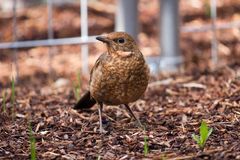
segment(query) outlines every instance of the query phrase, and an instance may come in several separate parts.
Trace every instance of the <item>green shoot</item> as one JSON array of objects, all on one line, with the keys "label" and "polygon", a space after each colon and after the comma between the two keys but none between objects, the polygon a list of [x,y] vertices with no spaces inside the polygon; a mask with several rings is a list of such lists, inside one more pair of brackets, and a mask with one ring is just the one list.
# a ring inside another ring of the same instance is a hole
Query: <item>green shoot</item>
[{"label": "green shoot", "polygon": [[15,117],[15,110],[14,106],[15,100],[15,82],[13,78],[12,77],[11,86],[11,104],[12,112],[12,116]]},{"label": "green shoot", "polygon": [[146,136],[144,136],[144,156],[148,156],[147,155],[149,152],[148,141],[148,137]]},{"label": "green shoot", "polygon": [[143,150],[144,156],[148,156],[147,155],[149,152],[148,139],[147,135],[146,134],[146,130],[145,126],[143,126],[144,134],[144,145],[143,143],[144,147],[144,152]]},{"label": "green shoot", "polygon": [[212,128],[209,129],[206,123],[207,122],[202,121],[201,123],[200,130],[200,136],[198,135],[192,134],[192,137],[196,142],[201,150],[203,150],[205,146],[207,140],[211,134],[213,130]]},{"label": "green shoot", "polygon": [[80,99],[80,91],[81,83],[80,74],[78,71],[77,76],[77,81],[78,82],[74,83],[74,95],[77,101]]},{"label": "green shoot", "polygon": [[31,156],[31,160],[36,160],[36,140],[33,134],[32,127],[31,126],[31,122],[29,125],[30,140],[30,146]]},{"label": "green shoot", "polygon": [[2,93],[3,102],[2,105],[3,108],[3,112],[6,113],[6,96],[4,90]]}]

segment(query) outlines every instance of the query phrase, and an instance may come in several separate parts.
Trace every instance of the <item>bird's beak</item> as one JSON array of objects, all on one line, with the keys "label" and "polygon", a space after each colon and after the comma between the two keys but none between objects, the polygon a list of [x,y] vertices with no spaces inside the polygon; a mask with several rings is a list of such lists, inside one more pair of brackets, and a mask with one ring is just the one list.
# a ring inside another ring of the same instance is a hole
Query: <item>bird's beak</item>
[{"label": "bird's beak", "polygon": [[110,43],[110,39],[108,37],[104,36],[99,36],[97,37],[96,38],[96,39],[103,42],[104,43]]}]

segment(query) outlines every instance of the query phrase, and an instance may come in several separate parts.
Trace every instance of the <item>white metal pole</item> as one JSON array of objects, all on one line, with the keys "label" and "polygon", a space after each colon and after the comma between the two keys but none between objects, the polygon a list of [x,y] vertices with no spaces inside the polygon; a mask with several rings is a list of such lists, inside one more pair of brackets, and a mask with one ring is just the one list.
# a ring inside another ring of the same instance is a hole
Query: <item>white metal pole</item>
[{"label": "white metal pole", "polygon": [[179,6],[179,0],[160,0],[160,15],[159,13],[160,19],[160,39],[161,53],[160,58],[159,67],[161,71],[175,71],[177,70],[179,65],[182,61],[182,58],[180,54],[179,47],[179,12],[178,14]]},{"label": "white metal pole", "polygon": [[211,12],[212,28],[212,33],[211,48],[211,56],[213,64],[217,64],[218,58],[218,47],[216,26],[217,12],[217,3],[216,5],[217,1],[215,0],[211,0]]},{"label": "white metal pole", "polygon": [[85,44],[92,43],[96,42],[96,36],[91,36],[87,38],[89,39],[84,39],[81,37],[80,37],[62,38],[46,40],[32,40],[24,41],[12,42],[8,42],[0,43],[0,49],[18,48],[39,47],[37,46],[49,46],[64,45],[68,45]]},{"label": "white metal pole", "polygon": [[115,30],[118,31],[124,31],[130,34],[131,35],[137,40],[137,36],[139,27],[138,18],[138,0],[117,0],[117,12],[115,17],[116,21],[116,25]]},{"label": "white metal pole", "polygon": [[[52,17],[52,0],[47,0],[48,14],[48,41],[51,41],[53,38],[53,32]],[[51,45],[48,49],[49,67],[48,65],[49,69],[49,72],[51,76],[53,76],[52,73],[53,75],[52,61],[53,55]]]},{"label": "white metal pole", "polygon": [[[87,0],[80,0],[80,6],[81,22],[81,37],[86,40],[88,39],[88,4]],[[81,47],[81,51],[82,65],[82,74],[87,75],[89,73],[88,62],[89,55],[88,54],[88,50],[89,52],[88,46],[87,44],[83,44]]]},{"label": "white metal pole", "polygon": [[[13,3],[13,24],[12,28],[13,32],[13,40],[14,42],[18,41],[17,32],[17,15],[16,11],[17,7],[16,9],[17,5],[17,0],[14,0]],[[15,70],[11,72],[14,72],[11,74],[16,74],[11,76],[15,76],[10,78],[15,78],[16,83],[18,82],[19,74],[18,56],[17,54],[18,54],[17,48],[14,48],[13,59],[14,63],[13,70]]]}]

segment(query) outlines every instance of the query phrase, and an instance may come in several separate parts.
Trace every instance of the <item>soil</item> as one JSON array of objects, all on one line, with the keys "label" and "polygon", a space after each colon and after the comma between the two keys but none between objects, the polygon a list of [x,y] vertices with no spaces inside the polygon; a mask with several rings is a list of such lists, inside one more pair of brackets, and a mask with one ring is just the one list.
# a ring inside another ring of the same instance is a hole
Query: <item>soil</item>
[{"label": "soil", "polygon": [[[30,159],[30,140],[29,127],[31,126],[36,142],[37,159],[164,159],[240,159],[240,36],[240,32],[238,28],[217,31],[218,45],[218,64],[213,64],[211,60],[211,32],[181,33],[180,42],[181,52],[185,60],[177,73],[162,73],[158,75],[153,75],[145,94],[140,100],[130,105],[133,111],[145,126],[145,130],[141,129],[125,109],[117,106],[104,106],[103,126],[107,133],[99,134],[99,126],[97,106],[85,111],[76,111],[71,108],[77,102],[73,90],[77,80],[77,73],[81,68],[80,46],[76,45],[51,47],[53,55],[51,62],[52,69],[49,73],[49,58],[48,54],[49,48],[45,47],[40,47],[18,50],[19,78],[15,88],[16,93],[13,105],[11,99],[11,84],[10,77],[16,73],[12,68],[13,50],[1,50],[0,63],[0,83],[1,91],[0,102],[1,106],[0,119],[0,159]],[[158,1],[140,0],[139,8],[140,12],[139,16],[140,22],[139,47],[145,56],[156,56],[160,51],[157,34],[157,25]],[[19,11],[18,22],[18,40],[42,39],[47,37],[47,6],[37,6]],[[75,4],[70,4],[63,7],[54,6],[54,37],[58,38],[76,36],[80,34],[79,6]],[[105,10],[106,4],[110,8],[114,7],[115,2],[110,0],[101,0],[98,5],[89,4],[89,31],[91,35],[106,33],[112,31],[114,27],[114,9]],[[180,1],[180,13],[183,26],[210,24],[207,1]],[[240,19],[240,2],[233,0],[218,1],[218,23],[236,21]],[[192,134],[199,134],[199,127],[203,119],[213,131],[206,143],[204,150],[201,150],[192,138]],[[0,41],[11,41],[11,14],[0,14]],[[90,49],[89,68],[93,65],[96,59],[105,49],[101,43],[89,44]],[[89,75],[81,75],[81,96],[88,87]],[[144,141],[147,137],[149,153],[144,156]],[[6,96],[6,112],[3,112],[3,91]]]}]

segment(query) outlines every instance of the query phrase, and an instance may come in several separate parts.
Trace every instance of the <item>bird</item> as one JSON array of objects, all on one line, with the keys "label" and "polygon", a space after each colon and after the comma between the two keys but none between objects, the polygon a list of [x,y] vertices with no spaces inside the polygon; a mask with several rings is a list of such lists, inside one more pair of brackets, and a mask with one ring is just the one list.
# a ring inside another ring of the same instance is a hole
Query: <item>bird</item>
[{"label": "bird", "polygon": [[149,68],[147,64],[143,55],[139,49],[135,41],[128,33],[124,32],[112,32],[105,35],[101,35],[96,37],[97,40],[103,42],[106,46],[107,51],[99,56],[90,72],[89,90],[83,95],[73,108],[77,110],[81,110],[93,107],[97,102],[98,106],[100,133],[104,132],[102,125],[102,117],[103,105],[120,105],[120,107],[125,107],[130,114],[138,123],[141,128],[143,128],[143,126],[138,118],[134,114],[132,110],[130,109],[129,104],[138,100],[144,93],[148,85],[149,77]]}]

